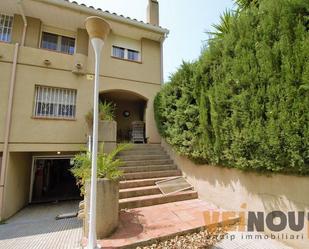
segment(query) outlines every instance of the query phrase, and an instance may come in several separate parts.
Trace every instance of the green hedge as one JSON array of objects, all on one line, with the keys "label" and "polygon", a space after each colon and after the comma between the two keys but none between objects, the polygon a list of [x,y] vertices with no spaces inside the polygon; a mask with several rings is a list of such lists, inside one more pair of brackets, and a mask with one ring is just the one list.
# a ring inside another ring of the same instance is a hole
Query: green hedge
[{"label": "green hedge", "polygon": [[157,125],[161,134],[179,153],[199,162],[238,168],[247,170],[266,171],[300,174],[309,174],[309,0],[261,0],[256,4],[251,4],[246,8],[240,9],[229,18],[228,31],[211,39],[198,60],[193,63],[184,63],[156,97],[154,104]]}]

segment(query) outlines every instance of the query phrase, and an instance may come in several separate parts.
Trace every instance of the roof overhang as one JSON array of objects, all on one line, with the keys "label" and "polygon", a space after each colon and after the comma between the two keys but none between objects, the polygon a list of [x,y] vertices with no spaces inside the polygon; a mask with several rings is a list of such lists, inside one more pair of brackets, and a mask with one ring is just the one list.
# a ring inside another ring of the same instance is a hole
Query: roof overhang
[{"label": "roof overhang", "polygon": [[170,31],[166,29],[129,18],[105,11],[91,7],[82,4],[78,4],[74,2],[70,2],[66,0],[0,0],[0,11],[9,14],[20,13],[20,9],[18,4],[22,4],[25,15],[41,19],[42,23],[49,26],[60,27],[67,30],[74,31],[78,28],[85,28],[84,23],[85,19],[90,16],[98,16],[103,18],[109,22],[113,33],[135,39],[145,38],[157,41],[163,41]]}]

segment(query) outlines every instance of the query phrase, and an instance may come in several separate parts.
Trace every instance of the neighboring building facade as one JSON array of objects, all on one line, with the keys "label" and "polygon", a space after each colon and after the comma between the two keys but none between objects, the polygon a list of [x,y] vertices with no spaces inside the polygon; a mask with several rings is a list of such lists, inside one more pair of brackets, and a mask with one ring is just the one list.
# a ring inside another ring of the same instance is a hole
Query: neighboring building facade
[{"label": "neighboring building facade", "polygon": [[[105,43],[102,55],[100,82],[100,99],[114,102],[117,106],[116,117],[119,142],[128,139],[131,121],[145,121],[146,136],[149,143],[160,143],[160,137],[156,128],[153,110],[153,101],[162,84],[162,44],[169,31],[159,27],[158,1],[148,0],[148,24],[64,0],[0,0],[0,160],[1,167],[0,190],[0,220],[8,218],[30,202],[75,198],[79,194],[77,190],[72,188],[73,181],[69,171],[69,159],[87,143],[87,127],[84,116],[92,109],[93,95],[94,54],[84,25],[85,19],[89,16],[101,16],[110,23],[112,30]],[[67,196],[59,195],[65,192]]]}]

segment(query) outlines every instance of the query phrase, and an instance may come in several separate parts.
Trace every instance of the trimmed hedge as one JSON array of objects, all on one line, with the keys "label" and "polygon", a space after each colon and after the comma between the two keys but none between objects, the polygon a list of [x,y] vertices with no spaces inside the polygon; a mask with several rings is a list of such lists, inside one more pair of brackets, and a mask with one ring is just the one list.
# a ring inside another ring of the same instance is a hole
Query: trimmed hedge
[{"label": "trimmed hedge", "polygon": [[266,171],[299,174],[309,174],[309,2],[305,0],[260,0],[257,5],[252,4],[247,8],[238,10],[229,23],[229,31],[224,34],[209,40],[208,46],[204,49],[199,59],[193,63],[184,63],[178,71],[170,77],[170,82],[164,85],[161,91],[156,97],[154,104],[156,121],[160,133],[179,153],[199,162],[238,168],[246,170]]}]

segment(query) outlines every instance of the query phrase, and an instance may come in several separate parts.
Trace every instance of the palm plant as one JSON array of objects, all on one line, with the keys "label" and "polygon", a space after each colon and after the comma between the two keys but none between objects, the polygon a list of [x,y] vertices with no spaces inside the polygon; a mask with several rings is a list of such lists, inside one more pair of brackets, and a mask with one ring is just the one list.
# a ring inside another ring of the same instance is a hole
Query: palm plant
[{"label": "palm plant", "polygon": [[[99,118],[100,120],[113,121],[115,116],[116,105],[114,103],[105,101],[103,102],[100,101],[99,106]],[[85,116],[86,121],[90,130],[92,129],[93,123],[93,110],[90,110]]]},{"label": "palm plant", "polygon": [[233,17],[234,19],[234,14],[233,12],[229,10],[225,10],[223,14],[221,15],[220,16],[220,23],[218,24],[213,24],[212,27],[216,30],[213,32],[206,32],[211,35],[212,35],[216,38],[221,38],[230,31],[230,28]]},{"label": "palm plant", "polygon": [[[98,153],[97,160],[97,178],[106,178],[112,180],[118,180],[122,176],[123,172],[119,169],[124,163],[119,159],[115,158],[118,153],[122,151],[130,148],[130,144],[119,144],[113,151],[109,153]],[[71,161],[71,165],[74,165],[70,170],[76,179],[78,185],[81,189],[81,194],[84,195],[85,193],[85,182],[91,178],[91,152],[81,152],[74,157]],[[100,151],[103,151],[103,148],[101,146]]]},{"label": "palm plant", "polygon": [[257,6],[259,2],[259,0],[234,0],[237,5],[238,5],[240,9],[248,9],[246,8],[250,7],[251,4],[253,4]]}]

